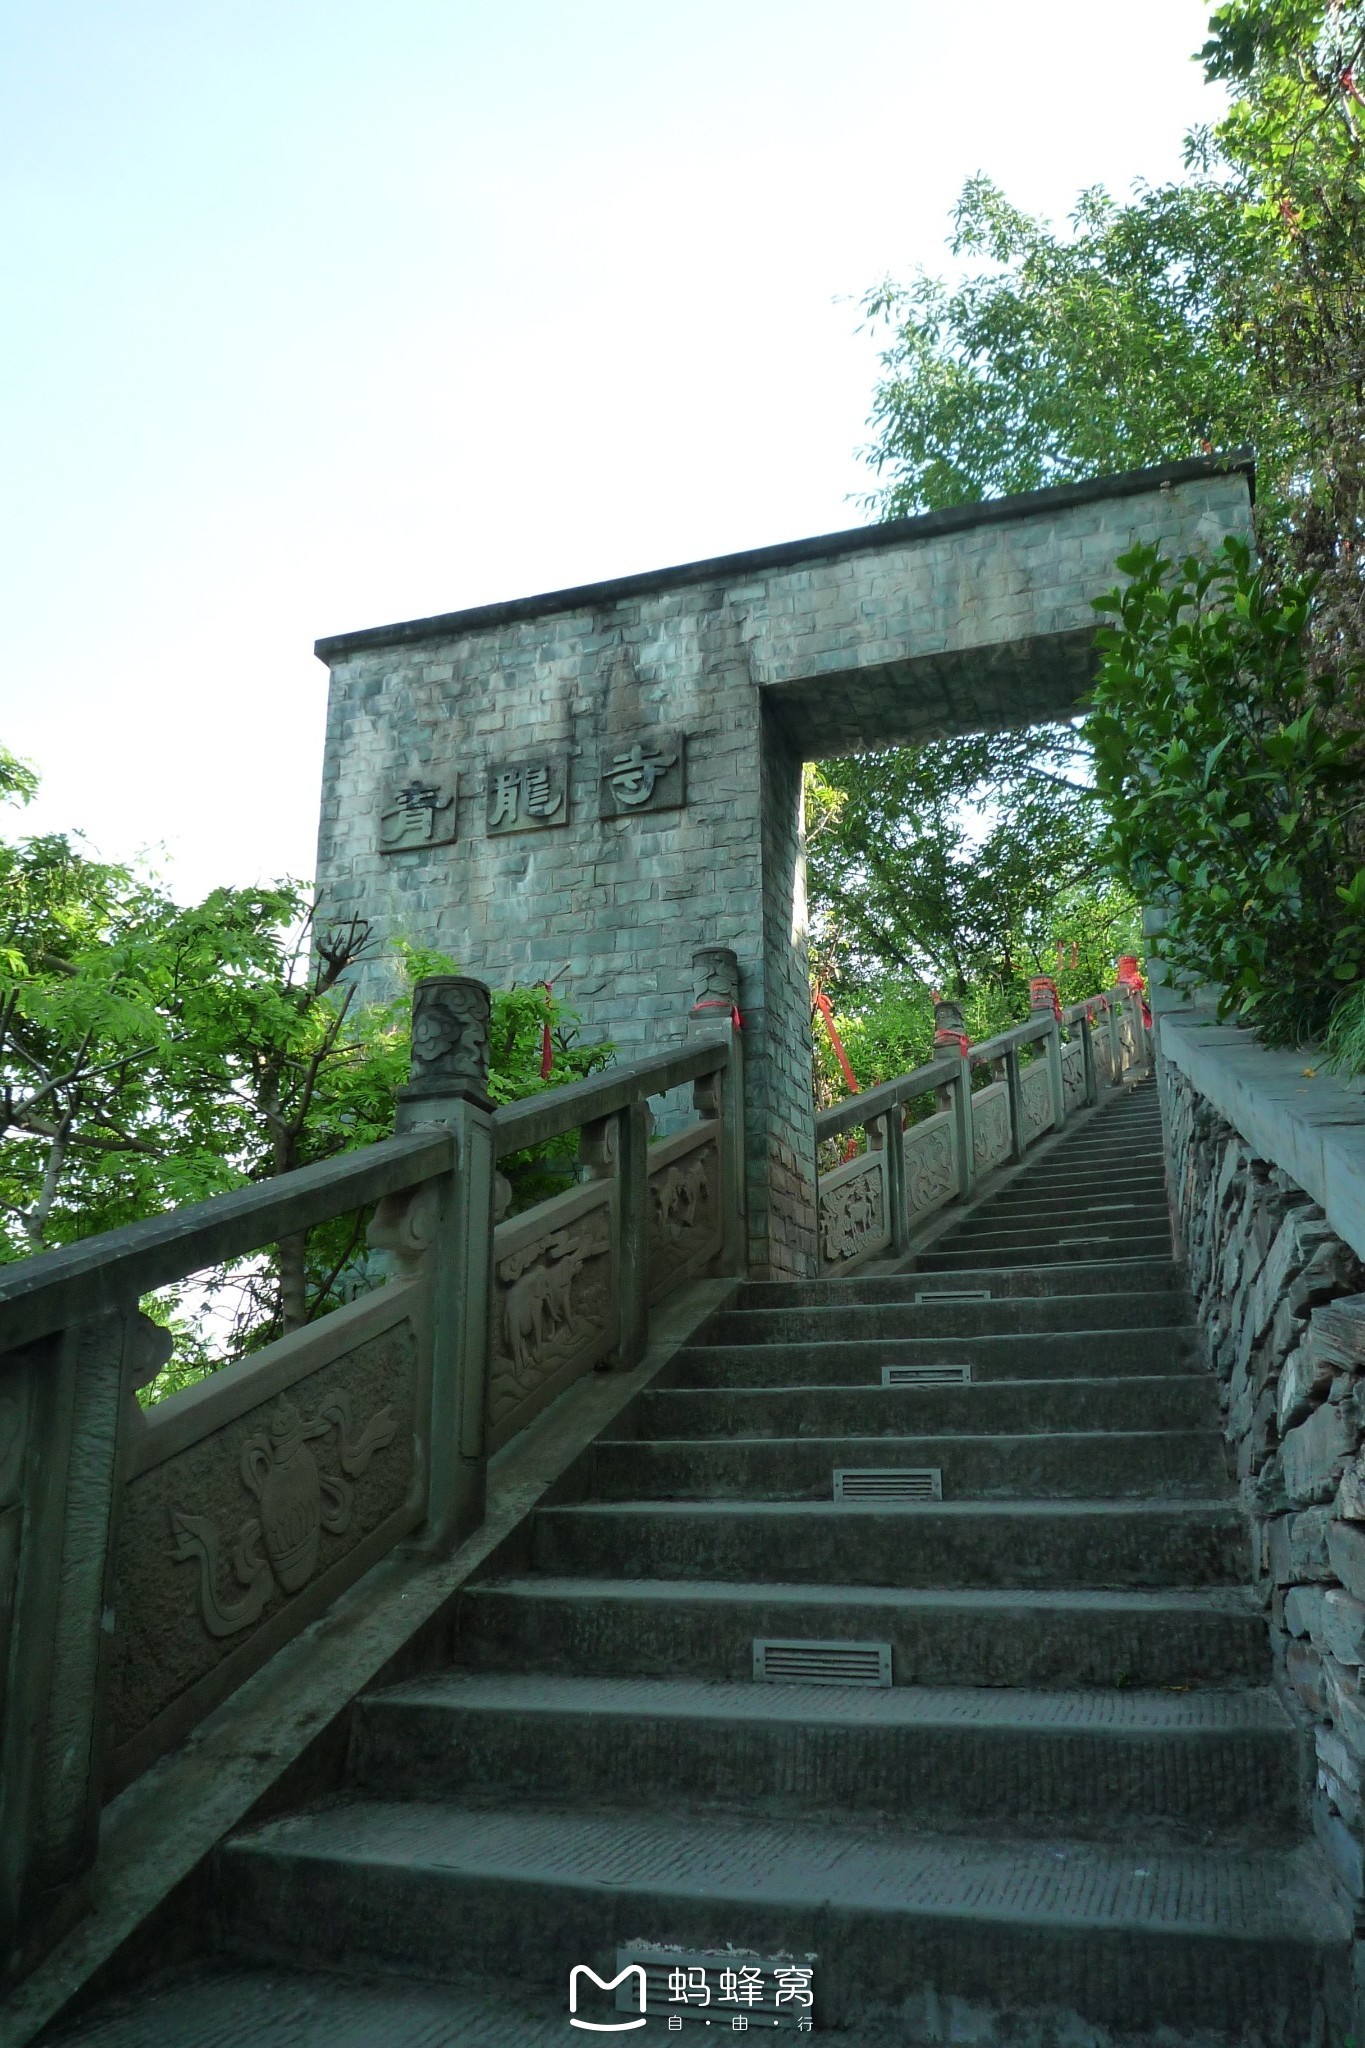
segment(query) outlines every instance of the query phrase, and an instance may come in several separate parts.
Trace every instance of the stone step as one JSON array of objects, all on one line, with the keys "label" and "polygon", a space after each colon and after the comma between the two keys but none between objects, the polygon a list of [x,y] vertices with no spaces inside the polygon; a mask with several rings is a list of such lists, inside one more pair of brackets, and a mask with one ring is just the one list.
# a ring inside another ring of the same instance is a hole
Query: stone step
[{"label": "stone step", "polygon": [[457,1641],[461,1663],[479,1668],[574,1672],[583,1675],[652,1675],[750,1680],[755,1638],[888,1642],[895,1685],[999,1687],[1237,1687],[1269,1683],[1270,1654],[1263,1610],[1246,1588],[1134,1590],[953,1590],[718,1581],[559,1577],[538,1574],[472,1586],[459,1601]]},{"label": "stone step", "polygon": [[[1067,1288],[1055,1271],[1035,1275],[1026,1270],[999,1269],[1000,1285],[992,1287],[991,1267],[982,1268],[982,1284],[1006,1299],[1059,1292],[1094,1293],[1184,1288],[1185,1270],[1167,1254],[1153,1259],[1116,1259],[1100,1263],[1078,1265],[1073,1286]],[[859,1274],[847,1279],[747,1282],[738,1291],[735,1307],[749,1309],[912,1302],[924,1286],[915,1269],[884,1275]]]},{"label": "stone step", "polygon": [[220,1943],[242,1959],[529,1984],[560,1991],[578,1963],[613,1976],[618,1943],[650,1936],[685,1949],[814,1955],[817,2020],[834,2026],[870,2014],[901,2015],[924,1992],[986,2008],[1077,2014],[1092,2027],[1270,2030],[1286,2048],[1321,2039],[1323,1999],[1340,1999],[1350,1925],[1311,1849],[1211,1851],[1103,1844],[877,1837],[840,1826],[524,1808],[501,1812],[453,1802],[360,1800],[269,1821],[229,1842],[219,1856]]},{"label": "stone step", "polygon": [[973,1381],[1055,1379],[1071,1373],[1083,1378],[1204,1376],[1197,1329],[1186,1324],[1155,1331],[1139,1328],[1022,1335],[859,1337],[804,1343],[756,1342],[685,1347],[676,1354],[658,1385],[697,1387],[860,1384],[878,1386],[884,1367],[968,1363]]},{"label": "stone step", "polygon": [[911,1434],[992,1433],[1008,1435],[1078,1431],[1218,1430],[1219,1414],[1215,1383],[1203,1372],[1141,1377],[1061,1377],[1032,1380],[982,1379],[971,1385],[888,1388],[868,1384],[687,1387],[652,1390],[640,1395],[618,1427],[634,1427],[642,1438],[797,1436],[876,1438]]},{"label": "stone step", "polygon": [[1303,1751],[1287,1715],[1271,1690],[1187,1693],[840,1687],[456,1672],[426,1676],[360,1699],[352,1724],[350,1778],[364,1793],[384,1798],[448,1798],[483,1792],[505,1802],[547,1800],[686,1809],[728,1808],[773,1819],[868,1813],[895,1827],[1110,1837],[1141,1827],[1145,1842],[1219,1831],[1243,1843],[1293,1841],[1301,1831]]},{"label": "stone step", "polygon": [[541,1508],[533,1519],[531,1552],[534,1569],[573,1576],[622,1576],[746,1580],[759,1575],[786,1582],[938,1588],[1121,1587],[1191,1587],[1242,1584],[1249,1573],[1249,1538],[1244,1518],[1229,1500],[1179,1502],[943,1502],[894,1505],[701,1501],[654,1503],[593,1502]]},{"label": "stone step", "polygon": [[1187,1321],[1189,1305],[1174,1289],[1107,1291],[1101,1308],[1086,1292],[1033,1298],[1015,1297],[906,1304],[847,1304],[771,1310],[722,1310],[709,1319],[700,1335],[703,1344],[816,1343],[835,1335],[851,1339],[969,1337],[977,1335],[1123,1329],[1167,1330]]},{"label": "stone step", "polygon": [[975,1251],[983,1267],[987,1265],[991,1253],[1016,1245],[1061,1245],[1069,1237],[1091,1237],[1101,1230],[1109,1240],[1109,1254],[1135,1239],[1142,1241],[1137,1249],[1146,1249],[1146,1242],[1156,1238],[1165,1256],[1171,1258],[1171,1227],[1164,1208],[1127,1212],[1068,1207],[1051,1218],[1042,1213],[1030,1218],[1021,1213],[1015,1223],[984,1211],[939,1238],[934,1251]]},{"label": "stone step", "polygon": [[600,1500],[830,1500],[835,1468],[940,1471],[944,1499],[952,1501],[1002,1499],[1103,1499],[1165,1495],[1210,1500],[1227,1490],[1228,1478],[1221,1431],[1206,1429],[936,1436],[689,1438],[659,1441],[599,1440],[592,1454],[590,1496]]},{"label": "stone step", "polygon": [[[1059,1237],[1033,1239],[1003,1247],[992,1244],[989,1252],[1002,1272],[1012,1266],[1026,1270],[1045,1270],[1050,1266],[1061,1267],[1092,1256],[1099,1261],[1111,1261],[1115,1251],[1125,1240],[1118,1235],[1107,1233],[1088,1242],[1083,1236],[1066,1234]],[[975,1242],[964,1249],[931,1250],[920,1255],[917,1266],[925,1273],[973,1270],[982,1258],[982,1247]],[[1135,1253],[1170,1254],[1171,1238],[1168,1230],[1161,1235],[1137,1236],[1127,1240]],[[958,1240],[945,1239],[943,1243],[951,1248]],[[1093,1244],[1093,1253],[1087,1249],[1087,1243]]]},{"label": "stone step", "polygon": [[[1165,1171],[1154,1168],[1138,1172],[1116,1171],[1111,1167],[1096,1165],[1028,1169],[1002,1183],[990,1199],[1002,1201],[1031,1193],[1052,1198],[1060,1194],[1074,1195],[1078,1198],[1112,1196],[1150,1200],[1166,1198]],[[985,1192],[990,1195],[990,1184],[986,1182]]]}]

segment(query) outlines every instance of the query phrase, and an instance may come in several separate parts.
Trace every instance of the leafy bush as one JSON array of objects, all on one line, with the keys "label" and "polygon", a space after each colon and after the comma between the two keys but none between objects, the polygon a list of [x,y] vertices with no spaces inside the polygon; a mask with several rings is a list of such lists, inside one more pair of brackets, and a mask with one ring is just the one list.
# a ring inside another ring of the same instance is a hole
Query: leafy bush
[{"label": "leafy bush", "polygon": [[1360,977],[1365,956],[1365,869],[1359,860],[1359,734],[1343,721],[1351,678],[1309,668],[1306,639],[1312,584],[1296,578],[1272,587],[1243,542],[1229,538],[1213,561],[1173,564],[1150,546],[1132,550],[1117,562],[1128,583],[1095,603],[1114,620],[1097,634],[1102,660],[1088,730],[1095,752],[1097,785],[1111,815],[1106,854],[1141,899],[1166,911],[1159,956],[1184,980],[1221,986],[1219,1015],[1236,1014],[1270,1044],[1292,1044],[1321,1034],[1343,989]]}]

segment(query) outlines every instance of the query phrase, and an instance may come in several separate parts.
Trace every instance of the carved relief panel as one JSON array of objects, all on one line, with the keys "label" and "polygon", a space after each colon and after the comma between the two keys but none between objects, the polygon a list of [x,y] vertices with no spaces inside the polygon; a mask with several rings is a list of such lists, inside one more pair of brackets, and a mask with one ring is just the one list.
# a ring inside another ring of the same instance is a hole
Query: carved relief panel
[{"label": "carved relief panel", "polygon": [[880,1155],[866,1155],[838,1170],[820,1181],[818,1214],[822,1271],[843,1270],[890,1242],[883,1165]]},{"label": "carved relief panel", "polygon": [[141,1768],[419,1521],[424,1507],[425,1289],[401,1281],[156,1406],[138,1434],[121,1516],[115,1572],[115,1640],[110,1702],[117,1780]]},{"label": "carved relief panel", "polygon": [[1085,1090],[1084,1055],[1081,1041],[1077,1039],[1062,1046],[1063,1099],[1068,1113],[1084,1102]]},{"label": "carved relief panel", "polygon": [[973,1096],[973,1153],[975,1172],[980,1175],[991,1170],[1010,1156],[1011,1149],[1007,1090],[1003,1082],[996,1082]]},{"label": "carved relief panel", "polygon": [[496,1449],[574,1378],[606,1355],[616,1340],[618,1321],[614,1280],[613,1225],[614,1185],[598,1182],[563,1195],[497,1227],[494,1239],[494,1276],[491,1308],[488,1396],[489,1448]]},{"label": "carved relief panel", "polygon": [[720,1178],[722,1161],[716,1131],[705,1126],[686,1130],[650,1151],[649,1265],[651,1299],[658,1299],[687,1274],[716,1255],[721,1247],[722,1220]]},{"label": "carved relief panel", "polygon": [[1039,1056],[1022,1070],[1020,1086],[1026,1141],[1033,1142],[1052,1127],[1053,1109],[1050,1080],[1046,1060]]},{"label": "carved relief panel", "polygon": [[940,1112],[907,1132],[904,1141],[907,1205],[912,1220],[930,1213],[957,1194],[958,1176],[951,1113]]}]

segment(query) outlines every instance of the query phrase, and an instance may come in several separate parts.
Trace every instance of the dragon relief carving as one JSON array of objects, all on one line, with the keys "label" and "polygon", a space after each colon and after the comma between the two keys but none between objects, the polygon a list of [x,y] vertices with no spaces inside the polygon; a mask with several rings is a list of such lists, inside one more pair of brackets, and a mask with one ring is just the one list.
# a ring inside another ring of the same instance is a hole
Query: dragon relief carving
[{"label": "dragon relief carving", "polygon": [[610,1252],[610,1225],[606,1211],[596,1211],[579,1224],[558,1231],[497,1262],[496,1272],[501,1300],[495,1326],[495,1354],[490,1375],[490,1399],[495,1410],[534,1387],[575,1356],[597,1334],[606,1332],[610,1303],[606,1279],[590,1270],[590,1262]]},{"label": "dragon relief carving", "polygon": [[689,1259],[697,1245],[699,1236],[709,1237],[715,1229],[716,1206],[712,1172],[714,1147],[700,1147],[651,1176],[649,1222],[651,1262],[671,1269]]},{"label": "dragon relief carving", "polygon": [[957,1179],[952,1136],[948,1128],[942,1125],[926,1134],[912,1133],[906,1142],[905,1155],[907,1201],[912,1214],[931,1208],[956,1191]]},{"label": "dragon relief carving", "polygon": [[[346,1393],[330,1393],[313,1420],[306,1422],[291,1402],[282,1397],[267,1426],[249,1438],[240,1452],[240,1479],[259,1504],[259,1514],[246,1517],[231,1544],[232,1571],[242,1591],[231,1600],[219,1593],[222,1580],[218,1527],[210,1517],[172,1507],[171,1523],[178,1542],[172,1557],[177,1562],[199,1561],[200,1603],[204,1624],[213,1637],[231,1636],[257,1622],[278,1586],[286,1595],[301,1591],[316,1570],[322,1531],[342,1535],[350,1525],[354,1502],[352,1482],[366,1471],[375,1453],[389,1445],[398,1431],[393,1409],[385,1405],[356,1436]],[[340,1476],[320,1470],[309,1443],[338,1430]]]},{"label": "dragon relief carving", "polygon": [[870,1170],[842,1182],[832,1189],[820,1190],[819,1215],[823,1259],[830,1264],[846,1262],[865,1249],[870,1239],[881,1239],[885,1234],[883,1191],[880,1170]]}]

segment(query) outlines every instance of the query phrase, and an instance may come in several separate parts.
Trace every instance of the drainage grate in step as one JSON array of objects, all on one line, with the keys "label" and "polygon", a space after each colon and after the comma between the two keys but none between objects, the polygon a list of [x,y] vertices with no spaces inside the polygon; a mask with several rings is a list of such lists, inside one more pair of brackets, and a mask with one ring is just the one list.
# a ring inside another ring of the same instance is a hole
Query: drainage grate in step
[{"label": "drainage grate in step", "polygon": [[902,1501],[941,1500],[943,1496],[941,1468],[835,1468],[833,1476],[833,1497],[835,1501]]},{"label": "drainage grate in step", "polygon": [[[706,1952],[692,1952],[637,1940],[616,1951],[616,2011],[636,2016],[625,2027],[642,2026],[641,2013],[651,2018],[667,2015],[673,2032],[681,2020],[695,2020],[730,2031],[782,2027],[804,2033],[812,2032],[817,1955],[767,1954],[737,1948]],[[573,2024],[604,2032],[614,2029],[577,2018]]]},{"label": "drainage grate in step", "polygon": [[891,1652],[890,1643],[806,1640],[753,1639],[753,1675],[755,1682],[890,1687],[892,1683]]},{"label": "drainage grate in step", "polygon": [[992,1300],[991,1289],[941,1289],[916,1291],[914,1305],[988,1301]]},{"label": "drainage grate in step", "polygon": [[914,1387],[970,1384],[972,1369],[970,1362],[940,1361],[942,1362],[884,1365],[881,1370],[881,1383],[884,1388]]}]

